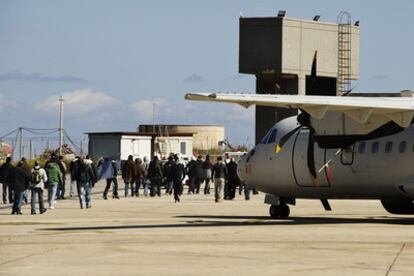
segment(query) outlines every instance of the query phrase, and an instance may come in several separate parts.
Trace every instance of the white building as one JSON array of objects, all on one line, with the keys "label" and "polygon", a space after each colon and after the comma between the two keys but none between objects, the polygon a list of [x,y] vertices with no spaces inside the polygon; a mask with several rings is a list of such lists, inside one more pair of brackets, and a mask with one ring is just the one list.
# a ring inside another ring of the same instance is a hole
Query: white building
[{"label": "white building", "polygon": [[130,154],[135,158],[141,158],[145,157],[150,158],[155,154],[159,154],[162,158],[167,156],[170,153],[179,153],[183,155],[191,155],[193,151],[193,133],[182,133],[178,135],[173,134],[167,137],[160,137],[152,133],[136,132],[94,132],[92,133],[87,133],[89,137],[89,154],[92,158],[97,159],[101,157],[107,157],[112,156],[117,159],[126,160]]}]

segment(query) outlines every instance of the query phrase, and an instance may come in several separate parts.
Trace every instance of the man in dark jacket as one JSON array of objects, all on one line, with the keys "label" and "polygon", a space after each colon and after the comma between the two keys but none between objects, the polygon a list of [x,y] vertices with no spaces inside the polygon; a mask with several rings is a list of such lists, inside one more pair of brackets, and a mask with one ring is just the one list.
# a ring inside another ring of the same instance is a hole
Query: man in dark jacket
[{"label": "man in dark jacket", "polygon": [[148,170],[148,177],[151,181],[151,185],[150,196],[154,197],[156,193],[159,196],[161,196],[161,182],[163,178],[163,174],[161,166],[159,160],[157,156],[154,156],[153,160],[150,162]]},{"label": "man in dark jacket", "polygon": [[58,184],[57,191],[57,196],[56,194],[57,199],[65,199],[65,195],[66,177],[66,166],[63,159],[64,159],[63,156],[59,156],[58,161],[58,163],[57,163],[62,174],[62,181]]},{"label": "man in dark jacket", "polygon": [[240,184],[240,180],[237,173],[237,164],[234,160],[234,158],[231,158],[229,163],[227,164],[228,176],[228,198],[229,200],[233,200],[235,198],[236,186],[237,188]]},{"label": "man in dark jacket", "polygon": [[188,175],[189,181],[189,188],[188,193],[190,194],[194,193],[196,181],[197,173],[197,164],[193,156],[191,159],[189,163],[187,165],[186,170]]},{"label": "man in dark jacket", "polygon": [[163,174],[166,179],[166,194],[171,194],[172,192],[174,180],[173,181],[172,168],[174,162],[173,157],[174,156],[169,156],[168,159],[168,161],[164,164],[163,169]]},{"label": "man in dark jacket", "polygon": [[174,155],[174,160],[171,167],[171,173],[173,181],[174,196],[175,202],[180,202],[180,196],[182,193],[183,186],[182,185],[182,181],[184,180],[186,173],[184,166],[184,165],[179,162],[179,158],[178,155]]},{"label": "man in dark jacket", "polygon": [[22,161],[20,161],[17,167],[14,172],[13,191],[14,189],[14,200],[13,205],[12,214],[22,214],[21,211],[21,207],[23,203],[25,192],[27,188],[28,190],[30,183],[31,174],[25,169],[23,165],[24,165]]},{"label": "man in dark jacket", "polygon": [[204,163],[201,155],[199,155],[196,162],[196,174],[195,189],[195,193],[198,194],[199,194],[200,190],[200,187],[204,180],[204,178],[203,163]]},{"label": "man in dark jacket", "polygon": [[228,173],[227,168],[224,162],[223,161],[221,156],[217,157],[218,162],[213,166],[212,173],[212,179],[214,179],[215,189],[215,202],[221,202],[223,197],[223,191],[225,183],[228,177]]},{"label": "man in dark jacket", "polygon": [[85,197],[86,208],[91,208],[91,195],[90,197],[92,187],[96,182],[95,175],[92,168],[92,165],[86,162],[83,158],[79,158],[79,164],[77,172],[77,183],[79,187],[79,190],[80,208],[83,209],[83,197]]},{"label": "man in dark jacket", "polygon": [[76,156],[75,159],[72,160],[69,165],[69,169],[71,181],[70,188],[70,197],[74,196],[75,192],[75,185],[76,187],[77,192],[79,195],[79,187],[77,187],[77,183],[76,179],[77,173],[78,164],[79,156]]},{"label": "man in dark jacket", "polygon": [[131,186],[131,195],[133,198],[135,189],[134,190],[135,174],[136,169],[135,168],[135,164],[133,160],[133,156],[129,154],[128,159],[124,164],[122,170],[122,177],[124,181],[125,185],[125,197],[129,196],[128,195],[128,190],[130,184]]},{"label": "man in dark jacket", "polygon": [[5,162],[0,168],[0,181],[3,185],[3,191],[2,195],[3,199],[3,203],[6,204],[8,198],[9,202],[9,203],[13,203],[13,195],[12,184],[14,180],[14,171],[15,169],[11,162],[12,161],[11,157],[7,157]]}]

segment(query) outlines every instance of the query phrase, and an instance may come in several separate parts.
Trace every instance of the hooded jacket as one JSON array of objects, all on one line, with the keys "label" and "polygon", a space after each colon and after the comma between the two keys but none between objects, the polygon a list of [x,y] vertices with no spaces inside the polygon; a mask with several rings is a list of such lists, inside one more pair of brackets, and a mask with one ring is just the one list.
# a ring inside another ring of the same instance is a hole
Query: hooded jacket
[{"label": "hooded jacket", "polygon": [[37,171],[39,172],[40,176],[40,182],[36,184],[37,183],[34,183],[30,182],[30,188],[39,188],[43,190],[45,189],[44,185],[48,180],[47,175],[45,170],[39,166],[35,166],[31,171],[32,175]]}]

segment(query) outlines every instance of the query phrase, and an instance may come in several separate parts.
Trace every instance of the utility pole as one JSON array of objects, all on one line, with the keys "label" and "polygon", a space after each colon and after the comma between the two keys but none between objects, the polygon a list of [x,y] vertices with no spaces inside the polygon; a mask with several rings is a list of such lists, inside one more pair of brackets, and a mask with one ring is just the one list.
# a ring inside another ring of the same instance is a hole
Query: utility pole
[{"label": "utility pole", "polygon": [[153,129],[153,133],[155,133],[155,112],[156,104],[154,101],[153,106],[152,119]]},{"label": "utility pole", "polygon": [[59,99],[60,105],[60,119],[59,136],[59,155],[62,156],[63,154],[62,150],[63,144],[63,104],[64,100],[62,96],[61,95]]},{"label": "utility pole", "polygon": [[19,158],[20,160],[23,156],[23,143],[22,139],[23,140],[22,136],[23,132],[23,128],[21,127],[19,127]]},{"label": "utility pole", "polygon": [[29,144],[29,160],[32,160],[32,140],[30,137]]}]

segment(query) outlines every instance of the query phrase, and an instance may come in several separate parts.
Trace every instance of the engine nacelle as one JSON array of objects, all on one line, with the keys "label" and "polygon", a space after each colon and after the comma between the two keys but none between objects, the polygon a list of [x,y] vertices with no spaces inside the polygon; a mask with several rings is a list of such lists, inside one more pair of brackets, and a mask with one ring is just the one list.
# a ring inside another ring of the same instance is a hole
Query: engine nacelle
[{"label": "engine nacelle", "polygon": [[410,214],[414,214],[414,205],[413,200],[406,198],[393,198],[391,199],[381,199],[381,202],[386,211],[393,214],[405,215]]}]

